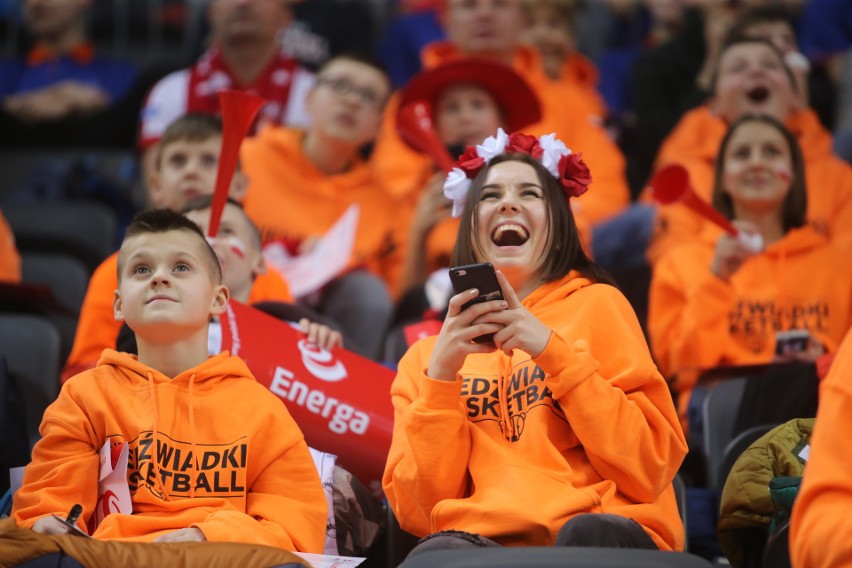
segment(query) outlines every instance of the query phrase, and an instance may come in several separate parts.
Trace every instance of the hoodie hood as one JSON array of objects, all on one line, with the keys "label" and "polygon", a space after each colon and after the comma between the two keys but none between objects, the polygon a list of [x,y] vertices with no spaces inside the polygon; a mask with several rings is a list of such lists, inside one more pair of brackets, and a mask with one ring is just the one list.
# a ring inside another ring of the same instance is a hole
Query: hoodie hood
[{"label": "hoodie hood", "polygon": [[[421,56],[424,68],[432,68],[457,58],[472,56],[462,53],[455,44],[445,41],[438,41],[429,44],[422,49]],[[522,75],[526,78],[534,71],[545,78],[540,56],[535,48],[525,45],[518,45],[515,50],[512,66],[516,71],[522,71]]]},{"label": "hoodie hood", "polygon": [[[827,245],[827,239],[810,225],[805,226],[788,231],[781,239],[765,248],[761,254],[770,257],[777,258],[796,255],[805,254],[819,247]],[[720,228],[708,223],[703,229],[700,236],[702,242],[711,247],[715,247],[716,243],[723,232]]]},{"label": "hoodie hood", "polygon": [[212,388],[219,382],[230,379],[242,379],[256,382],[249,369],[241,359],[230,356],[228,351],[209,357],[206,361],[171,378],[139,362],[136,355],[120,352],[105,348],[96,366],[111,366],[118,375],[127,379],[133,386],[147,386],[149,373],[155,385],[166,383],[174,385],[180,388],[188,388],[189,382],[192,377],[196,389],[206,390]]},{"label": "hoodie hood", "polygon": [[594,283],[587,278],[583,276],[576,270],[572,270],[565,276],[559,279],[544,284],[538,287],[520,302],[528,309],[541,308],[558,302],[566,298],[575,292]]}]

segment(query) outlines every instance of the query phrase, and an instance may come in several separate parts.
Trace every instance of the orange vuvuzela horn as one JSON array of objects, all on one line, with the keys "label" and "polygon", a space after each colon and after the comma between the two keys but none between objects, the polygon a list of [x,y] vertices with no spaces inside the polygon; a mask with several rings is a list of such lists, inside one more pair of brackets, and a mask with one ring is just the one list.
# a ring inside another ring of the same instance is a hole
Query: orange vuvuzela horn
[{"label": "orange vuvuzela horn", "polygon": [[247,92],[231,90],[223,90],[219,94],[223,130],[222,143],[218,164],[215,188],[212,200],[208,235],[213,238],[217,235],[223,209],[226,202],[233,176],[236,169],[240,147],[257,113],[265,101],[261,97]]}]

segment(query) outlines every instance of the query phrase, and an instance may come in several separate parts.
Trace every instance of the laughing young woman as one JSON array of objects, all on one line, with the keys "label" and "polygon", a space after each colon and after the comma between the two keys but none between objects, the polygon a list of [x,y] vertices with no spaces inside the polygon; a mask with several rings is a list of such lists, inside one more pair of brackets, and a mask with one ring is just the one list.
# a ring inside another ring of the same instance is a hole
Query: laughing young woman
[{"label": "laughing young woman", "polygon": [[[684,537],[671,482],[687,450],[668,387],[654,365],[632,308],[604,274],[583,252],[568,201],[586,191],[591,179],[583,160],[552,135],[539,138],[519,133],[508,136],[501,130],[478,147],[469,147],[447,179],[446,194],[463,208],[453,261],[457,265],[488,261],[495,266],[505,299],[461,308],[477,291],[467,290],[451,298],[448,315],[438,336],[416,342],[402,360],[391,392],[395,411],[394,434],[383,483],[390,504],[403,529],[424,538],[412,554],[436,548],[567,545],[681,549]],[[483,333],[495,333],[493,344],[479,344],[471,341]]]}]

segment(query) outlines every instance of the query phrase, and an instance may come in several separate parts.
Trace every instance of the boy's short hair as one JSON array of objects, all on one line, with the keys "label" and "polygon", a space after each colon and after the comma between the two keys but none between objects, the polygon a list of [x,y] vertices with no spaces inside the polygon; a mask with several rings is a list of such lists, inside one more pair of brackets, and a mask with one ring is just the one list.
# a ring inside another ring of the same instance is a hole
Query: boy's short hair
[{"label": "boy's short hair", "polygon": [[[218,258],[199,226],[182,214],[166,208],[154,209],[141,212],[134,217],[126,230],[122,245],[131,238],[139,235],[163,233],[171,231],[184,231],[197,238],[203,244],[202,248],[204,257],[203,261],[207,266],[212,281],[219,285],[222,281],[222,273]],[[118,279],[120,282],[123,262],[121,248],[118,257]]]},{"label": "boy's short hair", "polygon": [[202,142],[215,137],[221,137],[223,132],[222,122],[220,118],[212,114],[197,112],[191,112],[173,121],[166,129],[159,141],[156,159],[156,163],[159,168],[163,149],[177,141],[185,141]]},{"label": "boy's short hair", "polygon": [[[252,244],[259,252],[262,248],[262,239],[260,231],[256,225],[245,212],[242,204],[230,197],[227,196],[226,205],[231,205],[237,208],[241,211],[243,217],[250,228],[252,235]],[[189,200],[181,209],[181,213],[184,214],[194,211],[207,209],[212,207],[213,195],[199,195]]]},{"label": "boy's short hair", "polygon": [[570,26],[574,26],[580,13],[585,6],[585,0],[520,0],[519,4],[525,13],[528,14],[533,10],[537,8],[549,8],[553,10],[563,18]]},{"label": "boy's short hair", "polygon": [[723,45],[727,45],[738,38],[747,37],[749,30],[756,26],[764,24],[784,23],[788,25],[795,35],[795,29],[792,19],[789,14],[783,7],[772,5],[754,7],[741,14],[729,29],[725,35]]}]

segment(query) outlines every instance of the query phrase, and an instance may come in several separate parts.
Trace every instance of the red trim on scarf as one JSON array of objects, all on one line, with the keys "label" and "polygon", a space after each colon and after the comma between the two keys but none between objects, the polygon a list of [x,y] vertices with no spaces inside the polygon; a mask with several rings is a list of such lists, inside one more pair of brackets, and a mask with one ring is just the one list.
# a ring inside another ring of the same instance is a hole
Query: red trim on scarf
[{"label": "red trim on scarf", "polygon": [[294,77],[298,67],[297,61],[279,52],[273,59],[256,81],[250,85],[241,85],[228,68],[218,49],[214,47],[203,54],[190,71],[187,107],[187,112],[204,112],[220,115],[218,92],[224,89],[238,88],[262,97],[267,101],[258,114],[255,124],[262,123],[282,124],[284,118]]}]

